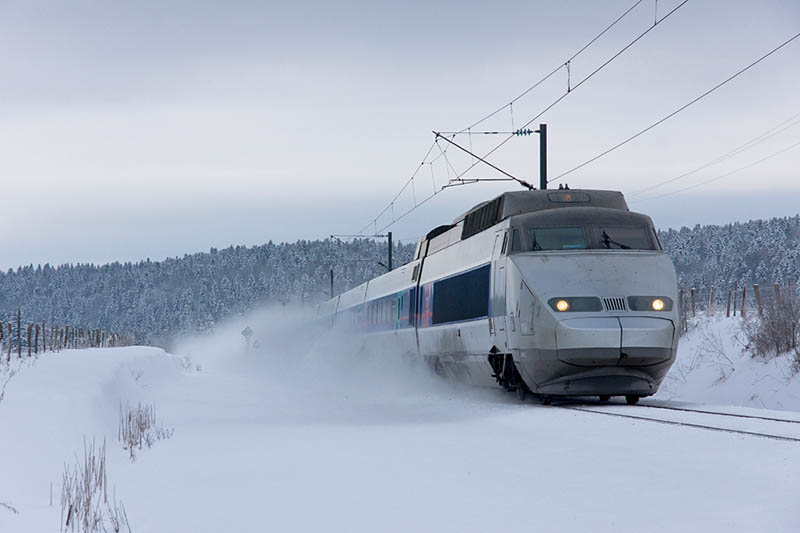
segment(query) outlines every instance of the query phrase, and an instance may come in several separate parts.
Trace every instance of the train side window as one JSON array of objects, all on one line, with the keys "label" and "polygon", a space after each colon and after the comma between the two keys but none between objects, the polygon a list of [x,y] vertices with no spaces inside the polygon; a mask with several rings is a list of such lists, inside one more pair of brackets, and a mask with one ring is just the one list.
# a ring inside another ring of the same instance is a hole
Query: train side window
[{"label": "train side window", "polygon": [[519,229],[515,227],[512,231],[511,248],[510,253],[514,253],[522,250],[522,248]]},{"label": "train side window", "polygon": [[490,275],[491,271],[489,264],[467,272],[435,282],[433,296],[432,323],[437,324],[475,319],[488,316],[489,302]]},{"label": "train side window", "polygon": [[506,252],[508,236],[507,230],[504,234],[503,241],[501,249],[501,255],[504,255]]},{"label": "train side window", "polygon": [[661,242],[655,229],[651,227],[651,233],[653,237],[659,251],[663,251],[663,246]]}]

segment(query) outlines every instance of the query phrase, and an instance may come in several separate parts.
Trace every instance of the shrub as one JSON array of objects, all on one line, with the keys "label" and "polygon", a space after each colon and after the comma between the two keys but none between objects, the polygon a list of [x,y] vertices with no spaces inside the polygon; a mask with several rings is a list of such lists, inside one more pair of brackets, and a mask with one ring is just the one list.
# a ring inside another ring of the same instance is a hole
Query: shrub
[{"label": "shrub", "polygon": [[787,288],[763,306],[763,317],[754,317],[745,322],[744,327],[751,348],[754,354],[765,357],[771,355],[778,355],[788,352],[793,352],[796,358],[800,359],[800,306],[800,299],[796,292]]}]

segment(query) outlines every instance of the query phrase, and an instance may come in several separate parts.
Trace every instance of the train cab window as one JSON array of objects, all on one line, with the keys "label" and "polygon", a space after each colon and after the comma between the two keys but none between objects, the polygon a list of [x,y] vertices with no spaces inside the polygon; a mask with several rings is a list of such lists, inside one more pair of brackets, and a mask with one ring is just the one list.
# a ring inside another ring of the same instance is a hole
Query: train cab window
[{"label": "train cab window", "polygon": [[532,228],[529,230],[530,236],[531,248],[533,251],[554,250],[567,250],[584,249],[588,248],[585,233],[583,227],[563,227],[559,228]]},{"label": "train cab window", "polygon": [[511,245],[510,252],[511,253],[522,251],[522,246],[520,236],[520,232],[518,228],[514,228],[512,231]]},{"label": "train cab window", "polygon": [[600,244],[600,248],[607,249],[651,250],[656,249],[648,234],[646,227],[618,227],[606,226],[598,228]]}]

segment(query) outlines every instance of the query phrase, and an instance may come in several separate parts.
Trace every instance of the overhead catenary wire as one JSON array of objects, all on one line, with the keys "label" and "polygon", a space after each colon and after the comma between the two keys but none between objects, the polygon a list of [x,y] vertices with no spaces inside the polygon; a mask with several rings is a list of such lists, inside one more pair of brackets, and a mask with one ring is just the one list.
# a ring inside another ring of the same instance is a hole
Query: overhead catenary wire
[{"label": "overhead catenary wire", "polygon": [[517,96],[513,98],[506,104],[502,106],[466,127],[460,130],[459,133],[463,133],[477,126],[493,117],[511,106],[513,110],[513,104],[523,98],[560,71],[565,68],[569,71],[571,62],[580,55],[621,21],[639,5],[644,0],[638,0],[613,21],[584,45],[564,62],[560,64],[543,77],[527,88]]},{"label": "overhead catenary wire", "polygon": [[[633,4],[578,50],[565,61],[514,98],[509,102],[463,129],[459,133],[463,133],[493,117],[523,98],[562,69],[566,67],[568,75],[566,95],[577,87],[570,87],[570,66],[573,61],[596,42],[633,11],[643,0],[637,0]],[[434,192],[417,203],[414,179],[422,167],[428,162],[428,157],[436,144],[434,140],[423,158],[421,163],[388,205],[358,232],[362,233],[372,226],[377,227],[377,222],[393,205],[404,191],[411,185],[414,198],[414,206],[412,210],[422,205],[442,191],[436,189],[434,183]],[[637,41],[658,24],[689,1],[685,0],[661,19],[656,18],[652,26],[635,40]],[[446,155],[446,148],[430,161],[431,164]],[[599,68],[601,69],[631,45],[629,45]],[[586,77],[581,83],[596,73],[599,69]],[[463,178],[463,174],[456,174],[455,179]],[[393,223],[401,219],[393,217]],[[472,169],[478,162],[473,161]],[[525,127],[533,122],[534,118]]]},{"label": "overhead catenary wire", "polygon": [[[574,86],[571,90],[564,93],[548,105],[527,122],[518,129],[526,129],[549,110],[550,110],[581,86],[592,78],[644,37],[662,22],[683,7],[690,0],[685,0],[665,14],[661,19],[657,19],[656,22],[619,50]],[[486,158],[494,153],[517,135],[511,133],[494,147],[481,157]],[[472,170],[480,161],[474,161],[467,168],[456,177],[457,180],[462,177],[468,172]]]},{"label": "overhead catenary wire", "polygon": [[658,195],[637,199],[633,202],[641,202],[653,200],[681,193],[724,178],[755,166],[780,155],[796,147],[800,146],[800,140],[778,151],[749,164],[734,170],[690,186],[684,188]]},{"label": "overhead catenary wire", "polygon": [[[628,198],[632,198],[695,174],[700,171],[720,163],[738,155],[800,124],[800,113],[798,113],[766,131],[718,157],[692,170],[642,189],[636,190],[626,195]],[[790,122],[789,126],[781,127]]]},{"label": "overhead catenary wire", "polygon": [[631,136],[591,158],[576,166],[548,180],[548,183],[556,181],[580,169],[605,156],[663,123],[727,84],[780,50],[792,42],[800,36],[800,33],[797,33],[754,61],[749,64],[724,80],[662,118]]},{"label": "overhead catenary wire", "polygon": [[[634,191],[626,195],[629,198],[635,197],[658,188],[688,177],[708,168],[723,162],[744,152],[800,124],[800,113],[790,117],[779,124],[773,127],[731,150],[712,160],[689,171],[674,177],[657,183],[648,187]],[[787,126],[780,128],[785,124],[792,121],[794,119],[798,119]]]}]

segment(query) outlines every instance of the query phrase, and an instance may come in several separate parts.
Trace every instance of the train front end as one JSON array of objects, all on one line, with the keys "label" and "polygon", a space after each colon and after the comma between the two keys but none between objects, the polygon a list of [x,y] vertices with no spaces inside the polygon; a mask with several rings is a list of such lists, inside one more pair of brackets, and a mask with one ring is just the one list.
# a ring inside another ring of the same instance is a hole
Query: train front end
[{"label": "train front end", "polygon": [[675,359],[679,333],[677,281],[674,267],[670,259],[661,249],[651,220],[647,216],[627,211],[598,208],[566,208],[553,212],[522,215],[511,221],[512,241],[508,258],[506,287],[507,331],[509,347],[518,371],[530,390],[543,396],[626,396],[631,403],[655,393]]}]

